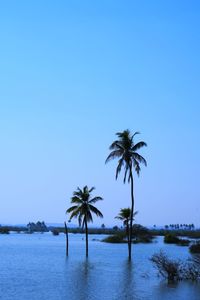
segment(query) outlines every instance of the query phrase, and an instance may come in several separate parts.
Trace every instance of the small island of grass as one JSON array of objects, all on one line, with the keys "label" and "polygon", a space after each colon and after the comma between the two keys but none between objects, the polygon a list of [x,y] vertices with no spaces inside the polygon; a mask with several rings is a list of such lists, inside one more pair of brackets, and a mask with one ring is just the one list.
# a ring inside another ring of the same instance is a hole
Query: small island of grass
[{"label": "small island of grass", "polygon": [[[133,227],[133,234],[132,243],[151,243],[153,239],[153,237],[150,232],[147,228],[143,226],[138,224],[134,224]],[[127,235],[125,231],[120,230],[112,235],[109,236],[102,240],[102,242],[113,243],[128,243]]]}]

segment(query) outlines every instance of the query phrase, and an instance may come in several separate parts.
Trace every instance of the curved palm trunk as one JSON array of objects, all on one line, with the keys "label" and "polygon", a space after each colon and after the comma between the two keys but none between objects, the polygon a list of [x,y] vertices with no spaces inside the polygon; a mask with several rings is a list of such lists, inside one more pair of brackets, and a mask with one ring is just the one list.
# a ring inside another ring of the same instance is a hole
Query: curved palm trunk
[{"label": "curved palm trunk", "polygon": [[86,240],[86,257],[88,257],[88,229],[87,222],[87,218],[85,218],[85,226]]},{"label": "curved palm trunk", "polygon": [[133,184],[133,180],[132,169],[130,169],[130,173],[131,185],[131,213],[130,228],[129,244],[129,260],[131,260],[132,252],[131,254],[132,242],[132,232],[133,222],[134,206],[134,199]]}]

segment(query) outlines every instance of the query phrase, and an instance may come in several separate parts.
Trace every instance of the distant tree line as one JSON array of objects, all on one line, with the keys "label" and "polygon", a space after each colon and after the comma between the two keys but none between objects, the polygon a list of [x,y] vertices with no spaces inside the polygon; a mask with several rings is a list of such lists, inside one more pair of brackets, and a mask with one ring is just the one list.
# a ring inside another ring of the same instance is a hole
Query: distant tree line
[{"label": "distant tree line", "polygon": [[174,230],[172,229],[177,230],[181,229],[190,230],[194,230],[195,228],[194,224],[168,224],[170,225],[165,225],[165,229],[169,229]]},{"label": "distant tree line", "polygon": [[27,224],[27,229],[29,233],[38,232],[47,232],[49,231],[44,221],[40,222],[41,221],[36,222],[38,223],[30,222]]}]

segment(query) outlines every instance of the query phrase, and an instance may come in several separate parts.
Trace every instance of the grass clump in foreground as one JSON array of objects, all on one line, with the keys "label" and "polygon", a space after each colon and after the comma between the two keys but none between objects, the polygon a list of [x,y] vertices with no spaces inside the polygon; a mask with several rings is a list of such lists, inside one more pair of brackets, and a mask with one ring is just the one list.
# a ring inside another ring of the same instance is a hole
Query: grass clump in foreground
[{"label": "grass clump in foreground", "polygon": [[173,282],[185,280],[196,281],[200,280],[200,258],[198,257],[193,257],[193,259],[189,261],[185,262],[183,262],[179,260],[173,260],[168,257],[164,252],[160,251],[160,252],[153,255],[150,259],[158,271],[161,276],[166,279],[167,279],[168,283],[173,283]]},{"label": "grass clump in foreground", "polygon": [[193,244],[189,247],[190,252],[196,254],[194,253],[200,254],[200,242],[199,241]]}]

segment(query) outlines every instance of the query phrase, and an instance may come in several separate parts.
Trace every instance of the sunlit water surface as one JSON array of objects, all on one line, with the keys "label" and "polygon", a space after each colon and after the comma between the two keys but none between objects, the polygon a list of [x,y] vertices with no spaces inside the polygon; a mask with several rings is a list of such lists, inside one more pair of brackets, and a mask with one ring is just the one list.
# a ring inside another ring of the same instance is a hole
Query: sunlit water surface
[{"label": "sunlit water surface", "polygon": [[13,234],[8,235],[0,235],[0,299],[7,300],[68,300],[112,300],[116,299],[125,300],[133,299],[134,300],[151,299],[174,300],[178,299],[185,300],[200,300],[200,286],[197,284],[182,282],[174,286],[170,286],[158,276],[149,259],[154,253],[162,249],[169,255],[174,258],[187,259],[190,255],[187,247],[183,247],[172,245],[164,245],[161,238],[157,238],[153,244],[138,244],[133,246],[133,261],[130,265],[127,260],[127,245],[123,244],[109,244],[98,241],[104,237],[100,235],[89,235],[89,259],[85,260],[85,246],[84,235],[78,234],[70,234],[69,257],[65,257],[65,236],[62,234],[58,236],[54,236],[50,233],[40,234]]}]

